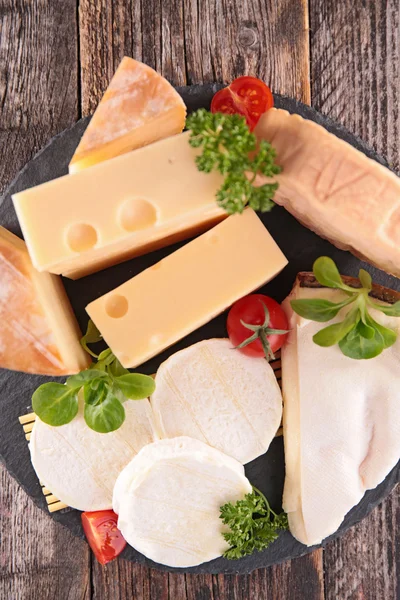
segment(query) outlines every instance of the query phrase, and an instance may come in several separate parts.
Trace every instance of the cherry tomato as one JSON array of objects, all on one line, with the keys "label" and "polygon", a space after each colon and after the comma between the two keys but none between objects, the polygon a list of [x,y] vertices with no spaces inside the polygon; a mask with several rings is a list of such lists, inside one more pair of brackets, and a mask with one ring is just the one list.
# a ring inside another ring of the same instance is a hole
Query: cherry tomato
[{"label": "cherry tomato", "polygon": [[84,512],[81,516],[83,528],[88,542],[98,561],[104,565],[116,558],[122,552],[126,545],[126,542],[123,537],[117,526],[118,516],[111,510],[103,510],[92,512]]},{"label": "cherry tomato", "polygon": [[[257,357],[265,356],[270,360],[275,352],[282,347],[286,340],[288,335],[288,321],[285,313],[279,303],[273,299],[265,295],[259,294],[254,294],[245,297],[236,302],[232,307],[229,312],[227,320],[227,328],[229,339],[236,348],[242,344],[252,336],[254,337],[254,341],[238,349],[248,356]],[[243,323],[253,326],[258,326],[256,330],[248,328]],[[276,333],[276,331],[282,331],[285,333]]]},{"label": "cherry tomato", "polygon": [[214,96],[211,103],[211,113],[221,112],[227,114],[239,114],[245,117],[250,130],[254,129],[261,115],[274,105],[274,102],[271,90],[264,82],[254,77],[244,76],[236,79],[227,87],[217,92]]}]

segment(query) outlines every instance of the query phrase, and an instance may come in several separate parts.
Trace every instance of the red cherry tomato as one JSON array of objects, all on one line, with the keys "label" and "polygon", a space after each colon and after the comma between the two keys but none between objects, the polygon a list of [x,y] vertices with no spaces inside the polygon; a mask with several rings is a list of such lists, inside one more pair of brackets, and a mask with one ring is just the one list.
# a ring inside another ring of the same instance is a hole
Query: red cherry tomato
[{"label": "red cherry tomato", "polygon": [[88,542],[98,561],[104,565],[116,558],[122,552],[126,545],[126,542],[123,537],[117,526],[118,516],[111,510],[102,510],[104,511],[84,512],[81,516],[83,528]]},{"label": "red cherry tomato", "polygon": [[[253,335],[258,334],[255,340],[239,350],[248,356],[257,357],[267,356],[270,359],[275,352],[282,347],[286,340],[288,335],[288,321],[285,313],[279,303],[273,299],[265,295],[259,294],[254,294],[245,297],[236,302],[232,307],[229,312],[227,320],[227,329],[229,338],[233,345],[237,347]],[[249,325],[258,326],[258,333],[242,324],[242,322]],[[281,334],[269,332],[272,330],[281,330],[287,332]],[[269,314],[268,322],[266,323],[266,317],[265,306]],[[267,343],[263,345],[261,335]],[[270,350],[269,353],[266,348]]]},{"label": "red cherry tomato", "polygon": [[274,105],[273,95],[269,87],[262,81],[254,77],[244,76],[236,79],[227,87],[217,92],[212,99],[211,108],[212,113],[221,112],[227,114],[239,114],[245,117],[250,130],[254,129],[261,115]]}]

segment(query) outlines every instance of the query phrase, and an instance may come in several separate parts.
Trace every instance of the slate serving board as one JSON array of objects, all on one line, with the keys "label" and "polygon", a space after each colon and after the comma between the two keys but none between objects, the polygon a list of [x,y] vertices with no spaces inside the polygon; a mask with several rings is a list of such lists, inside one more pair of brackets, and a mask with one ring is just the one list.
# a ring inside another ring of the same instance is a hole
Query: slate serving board
[{"label": "slate serving board", "polygon": [[[280,301],[289,293],[298,271],[311,270],[314,260],[321,255],[329,255],[334,259],[342,273],[356,276],[361,265],[367,268],[376,282],[400,291],[400,281],[359,261],[349,253],[341,251],[302,226],[281,207],[275,207],[272,212],[262,216],[263,221],[289,260],[289,264],[283,272],[261,290]],[[47,512],[46,502],[30,462],[28,446],[18,416],[30,411],[30,398],[36,387],[45,381],[55,379],[0,370],[0,458],[13,476],[41,509]],[[12,194],[66,174],[69,161],[90,119],[85,118],[55,137],[24,167],[11,184],[0,203],[0,224],[17,234],[21,233],[11,200]],[[86,328],[87,318],[84,307],[91,301],[124,282],[180,247],[180,243],[121,264],[77,281],[63,280],[82,330]],[[274,544],[264,551],[236,561],[231,561],[221,558],[190,569],[174,569],[154,563],[129,546],[123,553],[124,558],[166,571],[186,571],[196,573],[247,573],[255,569],[300,556],[312,550],[295,541],[289,532],[283,532]],[[272,443],[268,452],[246,466],[246,473],[252,483],[266,494],[275,509],[280,509],[284,477],[283,438],[277,438]],[[316,122],[378,162],[386,164],[384,160],[349,132],[309,107],[286,97],[275,95],[276,106]],[[399,480],[400,470],[399,463],[380,486],[368,492],[358,506],[349,513],[338,532],[324,543],[339,535],[366,516],[375,506],[385,498]],[[152,374],[162,361],[178,350],[203,339],[226,336],[226,314],[216,318],[140,368],[141,372]],[[212,96],[221,87],[216,84],[178,88],[190,111],[203,107],[209,107]],[[48,516],[70,529],[75,536],[84,537],[80,521],[80,512],[69,509]]]}]

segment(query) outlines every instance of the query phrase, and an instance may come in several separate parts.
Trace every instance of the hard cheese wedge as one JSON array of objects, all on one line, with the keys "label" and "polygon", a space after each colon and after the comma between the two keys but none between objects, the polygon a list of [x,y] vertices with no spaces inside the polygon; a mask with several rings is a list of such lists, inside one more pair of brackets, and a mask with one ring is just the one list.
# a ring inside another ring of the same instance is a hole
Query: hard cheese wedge
[{"label": "hard cheese wedge", "polygon": [[[336,531],[351,508],[360,502],[366,490],[374,488],[385,478],[400,458],[400,388],[399,384],[400,360],[400,336],[394,345],[372,360],[354,360],[343,355],[338,346],[323,348],[316,345],[311,337],[326,324],[305,320],[292,311],[289,300],[304,298],[323,298],[337,303],[347,297],[339,290],[301,287],[316,283],[311,274],[301,274],[291,294],[283,305],[290,319],[288,341],[282,349],[282,376],[284,403],[283,417],[286,471],[283,505],[288,515],[291,533],[301,542],[309,546],[317,544]],[[400,332],[400,319],[386,316],[382,312],[370,310],[371,315],[375,320]],[[375,286],[373,293],[381,299],[387,299],[389,291]],[[342,320],[348,306],[330,324]],[[392,301],[399,300],[399,294],[393,293]],[[351,278],[345,278],[346,283],[351,284]]]},{"label": "hard cheese wedge", "polygon": [[[277,152],[277,162],[283,169],[277,179],[280,185],[273,199],[283,206],[302,223],[340,248],[348,250],[390,273],[400,277],[400,179],[388,169],[368,158],[349,144],[326,131],[322,126],[280,109],[271,109],[262,116],[254,132],[261,139],[265,139],[272,143]],[[264,183],[263,178],[259,176],[258,183]]]},{"label": "hard cheese wedge", "polygon": [[184,238],[203,230],[226,216],[225,212],[216,205],[216,192],[222,182],[222,175],[199,173],[195,163],[196,151],[188,145],[188,132],[158,142],[74,175],[64,177],[14,195],[13,200],[32,260],[37,269],[76,278]]},{"label": "hard cheese wedge", "polygon": [[230,306],[233,302],[269,281],[281,271],[288,262],[254,211],[246,209],[243,214],[231,216],[211,230],[194,240],[116,289],[88,305],[87,311],[111,349],[125,367],[135,367],[201,326]]},{"label": "hard cheese wedge", "polygon": [[45,273],[39,273],[33,268],[24,241],[0,226],[0,367],[32,373],[54,375],[63,375],[77,372],[87,367],[90,361],[88,356],[79,343],[80,331],[62,284],[58,277]]},{"label": "hard cheese wedge", "polygon": [[238,351],[234,351],[231,342],[227,339],[213,339],[202,341],[174,354],[159,367],[155,378],[156,388],[151,398],[151,404],[162,436],[170,438],[185,435],[201,440],[245,464],[266,452],[280,425],[282,414],[282,399],[281,392],[272,368],[264,358],[249,357]]},{"label": "hard cheese wedge", "polygon": [[144,64],[128,57],[124,57],[109,85],[85,132],[69,165],[69,172],[74,173],[134,149],[181,132],[185,126],[186,108],[182,99],[166,79]]},{"label": "hard cheese wedge", "polygon": [[116,481],[113,496],[113,509],[119,515],[118,527],[128,543],[147,557],[158,563],[174,567],[190,567],[216,558],[228,549],[229,545],[223,537],[224,526],[220,518],[220,507],[228,502],[236,502],[252,491],[251,485],[245,475],[243,466],[237,461],[202,442],[188,437],[177,438],[158,441],[143,448],[123,470]]}]

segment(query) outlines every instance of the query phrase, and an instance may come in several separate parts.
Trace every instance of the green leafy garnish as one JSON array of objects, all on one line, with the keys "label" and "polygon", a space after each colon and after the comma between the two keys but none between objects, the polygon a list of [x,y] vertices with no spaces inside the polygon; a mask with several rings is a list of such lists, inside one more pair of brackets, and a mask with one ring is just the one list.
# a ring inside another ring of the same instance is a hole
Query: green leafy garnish
[{"label": "green leafy garnish", "polygon": [[369,295],[372,289],[372,280],[370,274],[362,268],[359,272],[359,280],[362,287],[358,288],[351,287],[344,283],[333,260],[328,257],[320,257],[314,262],[313,270],[314,276],[321,285],[341,290],[346,294],[347,298],[341,302],[336,303],[323,299],[303,299],[290,301],[294,311],[304,318],[319,322],[326,322],[336,317],[340,310],[348,305],[353,305],[342,321],[328,326],[314,335],[313,340],[317,345],[328,347],[338,344],[344,355],[354,359],[367,359],[376,357],[385,349],[393,345],[397,338],[397,333],[385,327],[374,320],[368,312],[369,306],[389,316],[400,317],[400,300],[392,305],[381,304],[373,300]]},{"label": "green leafy garnish", "polygon": [[97,355],[87,347],[87,343],[97,343],[102,338],[90,320],[87,332],[81,341],[82,345],[97,361],[86,370],[67,378],[65,385],[53,382],[43,384],[35,391],[32,397],[32,406],[34,411],[41,420],[52,426],[60,426],[71,422],[77,414],[79,405],[78,394],[83,390],[84,412],[84,418],[88,426],[95,431],[101,433],[107,433],[118,429],[123,423],[125,419],[125,411],[123,404],[127,399],[140,400],[148,397],[154,392],[155,383],[152,377],[136,373],[131,373],[121,365],[110,349],[106,349]]},{"label": "green leafy garnish", "polygon": [[229,527],[229,531],[222,534],[231,547],[223,554],[226,559],[238,559],[242,557],[267,548],[279,536],[279,530],[288,529],[288,522],[286,513],[277,514],[272,510],[268,501],[262,492],[253,486],[253,491],[235,503],[227,503],[220,508],[220,517],[225,525]]},{"label": "green leafy garnish", "polygon": [[259,339],[261,343],[266,358],[268,362],[275,359],[275,357],[272,351],[270,343],[268,339],[268,335],[283,335],[288,333],[290,331],[271,328],[269,327],[270,317],[269,311],[265,303],[261,301],[263,305],[265,316],[264,323],[261,325],[255,325],[246,323],[242,320],[240,321],[243,326],[253,332],[250,336],[237,346],[236,345],[236,350],[244,347]]},{"label": "green leafy garnish", "polygon": [[230,115],[219,113],[212,113],[204,109],[199,109],[190,115],[187,120],[187,128],[191,130],[191,134],[189,142],[192,147],[202,149],[202,153],[196,158],[196,163],[199,170],[208,173],[216,170],[226,177],[217,194],[217,202],[228,214],[241,213],[247,205],[256,210],[267,213],[274,206],[273,199],[278,183],[268,183],[255,188],[253,184],[258,173],[270,178],[282,171],[275,161],[276,153],[274,149],[267,141],[263,140],[258,144],[256,137],[249,129],[244,117],[236,114]]}]

